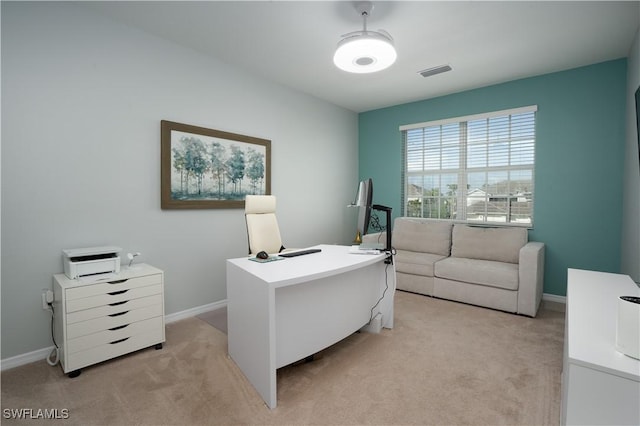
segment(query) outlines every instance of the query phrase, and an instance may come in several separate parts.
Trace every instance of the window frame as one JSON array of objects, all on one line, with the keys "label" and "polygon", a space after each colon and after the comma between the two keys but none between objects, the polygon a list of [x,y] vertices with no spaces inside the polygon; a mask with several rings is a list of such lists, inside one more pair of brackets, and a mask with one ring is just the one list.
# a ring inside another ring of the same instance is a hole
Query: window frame
[{"label": "window frame", "polygon": [[[438,186],[432,185],[433,189],[438,191],[438,195],[429,196],[421,195],[421,215],[416,217],[424,217],[424,201],[432,199],[438,203],[436,207],[439,217],[430,219],[481,226],[501,226],[534,228],[535,172],[535,157],[537,134],[537,105],[522,107],[399,126],[402,138],[401,199],[401,215],[406,216],[409,210],[409,187],[412,177],[420,177],[423,183],[429,175],[438,179]],[[510,176],[520,173],[530,174],[530,222],[513,222],[512,203],[526,197],[526,194],[515,194],[510,192],[511,188],[504,194],[496,194],[497,203],[505,209],[506,222],[490,221],[489,205],[491,201],[490,193],[484,199],[485,207],[483,220],[468,219],[467,206],[470,187],[467,180],[470,173],[485,173],[485,186],[490,185],[489,174],[506,173],[507,177],[504,181],[510,184],[516,180]],[[469,122],[487,120],[488,133],[490,119],[508,119],[508,145],[501,154],[506,155],[506,164],[490,165],[490,138],[488,134],[484,142],[471,142],[468,130]],[[427,144],[427,136],[422,136],[422,148],[418,151],[422,156],[423,165],[420,171],[409,171],[408,132],[419,129],[430,131],[440,131],[439,145],[434,145],[434,162],[439,162],[439,167],[430,169],[425,165]],[[457,134],[456,148],[458,161],[449,161],[448,167],[443,167],[443,140],[442,131],[447,126]],[[512,121],[514,116],[533,112],[532,134],[522,139],[518,138],[513,131],[518,128]],[[480,147],[486,143],[486,164],[479,167],[468,164],[469,145]],[[531,136],[533,141],[523,143],[525,153],[522,158],[531,157],[530,163],[520,163],[512,153],[517,152],[518,144],[529,140]],[[445,209],[450,207],[447,203],[455,204],[456,218],[440,218],[444,198]],[[442,177],[455,175],[456,186],[447,185],[451,189],[448,195],[444,196]],[[456,191],[460,187],[467,188],[467,191]]]}]

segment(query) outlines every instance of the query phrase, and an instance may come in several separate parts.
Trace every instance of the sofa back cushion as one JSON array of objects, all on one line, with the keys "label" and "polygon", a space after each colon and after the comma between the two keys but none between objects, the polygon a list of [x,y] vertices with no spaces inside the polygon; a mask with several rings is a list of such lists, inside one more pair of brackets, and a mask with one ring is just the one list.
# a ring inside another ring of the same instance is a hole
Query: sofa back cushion
[{"label": "sofa back cushion", "polygon": [[496,228],[474,227],[458,224],[453,227],[451,257],[498,261],[512,263],[519,263],[519,250],[528,242],[528,234],[526,229],[522,228]]},{"label": "sofa back cushion", "polygon": [[451,236],[452,224],[448,222],[440,222],[417,218],[410,218],[400,217],[395,219],[392,237],[392,244],[396,249],[416,252],[420,252],[450,256]]}]

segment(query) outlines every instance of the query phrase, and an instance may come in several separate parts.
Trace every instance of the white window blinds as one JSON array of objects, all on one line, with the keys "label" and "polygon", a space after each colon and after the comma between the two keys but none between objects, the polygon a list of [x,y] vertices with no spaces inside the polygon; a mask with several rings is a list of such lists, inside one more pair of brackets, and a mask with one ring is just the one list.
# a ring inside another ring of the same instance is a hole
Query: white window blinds
[{"label": "white window blinds", "polygon": [[515,109],[405,126],[400,127],[403,137],[403,216],[420,217],[472,222],[486,222],[533,226],[536,106]]}]

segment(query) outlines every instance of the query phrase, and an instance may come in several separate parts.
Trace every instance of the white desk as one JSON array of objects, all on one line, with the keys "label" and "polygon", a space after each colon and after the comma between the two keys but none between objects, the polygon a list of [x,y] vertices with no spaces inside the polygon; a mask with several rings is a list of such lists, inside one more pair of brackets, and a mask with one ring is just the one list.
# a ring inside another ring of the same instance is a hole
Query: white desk
[{"label": "white desk", "polygon": [[348,246],[318,245],[322,252],[265,263],[258,263],[245,258],[227,260],[228,353],[271,409],[277,406],[276,385],[276,369],[307,357],[345,338],[369,322],[372,310],[387,287],[384,298],[374,310],[374,315],[381,312],[383,328],[393,328],[393,298],[395,287],[395,267],[384,263],[386,255],[370,255],[350,254]]},{"label": "white desk", "polygon": [[605,425],[640,424],[640,362],[615,350],[618,303],[618,297],[623,295],[636,296],[640,295],[640,291],[630,277],[624,275],[573,269],[569,269],[568,278],[562,386],[562,403],[561,424],[598,424]]}]

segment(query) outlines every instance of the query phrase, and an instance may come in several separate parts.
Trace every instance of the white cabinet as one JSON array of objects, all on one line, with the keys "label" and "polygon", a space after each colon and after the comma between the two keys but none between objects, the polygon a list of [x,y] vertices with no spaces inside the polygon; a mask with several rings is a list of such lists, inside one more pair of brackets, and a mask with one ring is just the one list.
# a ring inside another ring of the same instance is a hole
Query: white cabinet
[{"label": "white cabinet", "polygon": [[619,296],[639,296],[640,291],[634,282],[627,275],[569,269],[568,278],[565,337],[562,384],[562,403],[561,424],[640,425],[640,361],[616,351],[615,346],[618,303]]},{"label": "white cabinet", "polygon": [[53,279],[54,293],[54,334],[59,350],[59,359],[64,372],[73,377],[79,375],[81,368],[154,345],[159,350],[165,340],[163,271],[146,264],[139,264],[121,270],[117,276],[113,276],[104,281],[72,280],[63,274],[56,274]]}]

